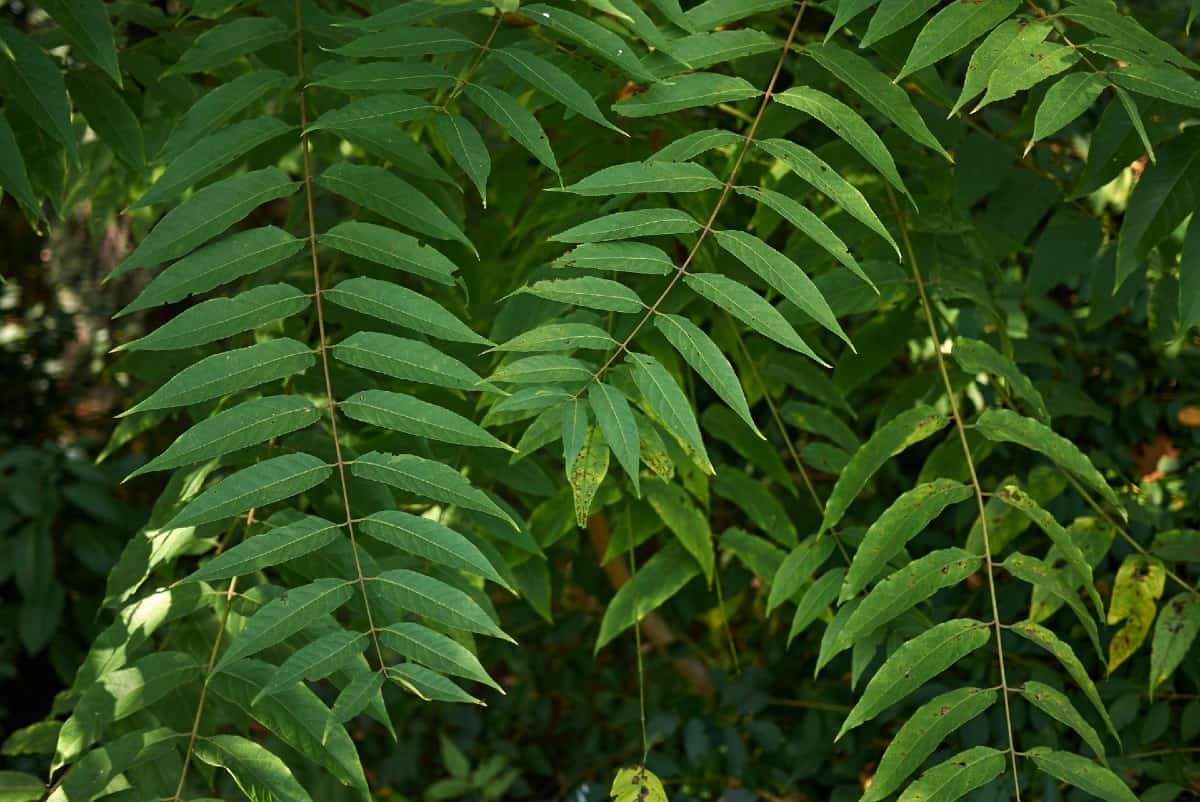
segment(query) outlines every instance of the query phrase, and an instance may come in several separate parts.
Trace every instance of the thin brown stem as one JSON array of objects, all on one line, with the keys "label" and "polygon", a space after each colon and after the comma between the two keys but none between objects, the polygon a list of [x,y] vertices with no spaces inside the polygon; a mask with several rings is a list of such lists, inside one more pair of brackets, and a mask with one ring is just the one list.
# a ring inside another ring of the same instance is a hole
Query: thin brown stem
[{"label": "thin brown stem", "polygon": [[384,670],[386,664],[374,619],[357,546],[346,475],[346,462],[343,458],[337,426],[337,407],[331,377],[323,311],[321,274],[318,256],[309,140],[307,132],[308,117],[305,87],[304,46],[302,0],[296,0],[295,7],[297,38],[297,64],[299,83],[299,96],[303,181],[312,272],[314,307],[316,313],[320,355],[331,435],[345,516],[345,523],[356,572],[356,580],[361,592],[370,635],[378,661],[379,670]]},{"label": "thin brown stem", "polygon": [[764,92],[762,101],[742,141],[737,158],[722,186],[720,194],[698,236],[681,263],[657,298],[648,308],[630,332],[610,354],[603,364],[572,397],[577,399],[595,382],[600,380],[611,366],[624,354],[628,353],[629,345],[645,325],[657,312],[660,306],[687,272],[688,268],[711,231],[719,214],[731,192],[762,118],[773,96],[775,87],[792,46],[798,28],[808,4],[808,0],[803,0],[793,20],[773,72]]},{"label": "thin brown stem", "polygon": [[993,558],[990,541],[984,494],[981,486],[955,393],[941,348],[941,340],[934,317],[932,305],[927,294],[917,258],[908,235],[905,217],[890,187],[885,186],[890,203],[896,216],[903,245],[910,264],[934,348],[936,360],[965,459],[978,507],[993,625],[996,640],[997,656],[1013,781],[1015,800],[1020,802],[1020,780],[1010,706],[1002,638],[1003,627],[1000,620],[995,587]]}]

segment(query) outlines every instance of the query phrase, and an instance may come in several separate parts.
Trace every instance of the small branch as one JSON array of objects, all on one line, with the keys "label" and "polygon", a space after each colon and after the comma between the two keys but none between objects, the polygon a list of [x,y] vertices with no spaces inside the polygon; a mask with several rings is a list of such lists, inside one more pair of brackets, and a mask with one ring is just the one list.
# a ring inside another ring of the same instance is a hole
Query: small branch
[{"label": "small branch", "polygon": [[995,588],[994,569],[984,495],[978,476],[964,424],[940,344],[941,340],[934,317],[932,305],[926,291],[916,255],[909,238],[904,215],[890,187],[885,184],[888,198],[896,216],[901,237],[912,271],[934,348],[934,352],[955,426],[957,430],[977,503],[984,551],[987,580],[992,612],[992,624],[995,632],[998,663],[1014,789],[1016,802],[1020,802],[1020,781],[1009,697],[1010,689],[1007,682],[1002,637],[1003,627],[1000,620]]}]

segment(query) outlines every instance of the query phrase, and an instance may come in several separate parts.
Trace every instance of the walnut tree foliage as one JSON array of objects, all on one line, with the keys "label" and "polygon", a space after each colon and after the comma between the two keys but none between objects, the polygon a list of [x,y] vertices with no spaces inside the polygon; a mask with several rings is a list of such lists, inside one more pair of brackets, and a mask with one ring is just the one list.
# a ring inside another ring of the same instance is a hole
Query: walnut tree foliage
[{"label": "walnut tree foliage", "polygon": [[[1083,448],[1095,404],[1062,378],[1056,349],[1094,337],[1129,304],[1150,305],[1146,334],[1181,360],[1194,359],[1200,311],[1200,69],[1184,30],[1200,5],[1147,10],[1096,0],[708,0],[684,9],[677,0],[358,0],[197,0],[169,3],[40,0],[53,24],[34,34],[0,23],[0,182],[35,226],[49,225],[82,201],[132,221],[135,244],[109,277],[137,288],[121,315],[160,322],[115,349],[114,372],[133,380],[111,448],[170,433],[129,479],[162,487],[148,525],[131,537],[106,586],[106,623],[60,702],[48,800],[191,800],[233,794],[285,802],[373,797],[372,775],[349,732],[355,720],[391,731],[397,693],[439,704],[476,704],[504,688],[481,655],[519,654],[495,601],[512,596],[553,617],[556,549],[580,550],[582,528],[605,531],[606,560],[633,560],[632,577],[608,598],[593,638],[599,652],[686,588],[701,588],[723,616],[722,579],[741,569],[756,577],[752,611],[793,647],[776,672],[844,672],[855,702],[831,737],[877,761],[860,798],[951,801],[988,787],[997,797],[1045,799],[1067,787],[1112,802],[1137,799],[1150,782],[1114,769],[1124,747],[1098,684],[1125,673],[1152,698],[1182,681],[1200,623],[1195,512],[1149,523],[1132,477]],[[662,797],[659,780],[641,768],[618,775],[617,798]],[[982,715],[997,725],[966,742],[959,731]],[[1054,302],[1062,287],[1086,298],[1079,308]],[[897,494],[875,491],[883,475],[900,480]]]}]

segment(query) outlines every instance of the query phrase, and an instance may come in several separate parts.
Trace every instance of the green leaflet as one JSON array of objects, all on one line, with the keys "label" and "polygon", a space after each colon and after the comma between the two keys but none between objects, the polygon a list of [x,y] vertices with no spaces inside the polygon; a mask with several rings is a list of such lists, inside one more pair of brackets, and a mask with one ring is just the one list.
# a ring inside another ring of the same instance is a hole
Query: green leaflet
[{"label": "green leaflet", "polygon": [[234,19],[210,29],[196,38],[191,46],[169,70],[167,74],[183,74],[201,72],[212,72],[217,68],[291,36],[292,31],[278,19],[267,17],[248,16]]},{"label": "green leaflet", "polygon": [[1050,415],[1040,393],[1029,378],[1024,375],[1013,361],[983,341],[960,337],[955,338],[952,356],[962,369],[968,373],[974,374],[983,373],[1003,378],[1012,392],[1029,404],[1036,417],[1044,423],[1049,423]]},{"label": "green leaflet", "polygon": [[881,0],[869,23],[866,31],[860,43],[860,48],[866,48],[906,27],[921,18],[936,5],[936,0]]},{"label": "green leaflet", "polygon": [[898,415],[880,428],[855,452],[850,461],[839,476],[829,497],[821,526],[822,531],[832,528],[839,522],[851,503],[874,473],[889,459],[910,446],[925,439],[943,428],[948,422],[948,418],[923,403]]},{"label": "green leaflet", "polygon": [[1200,531],[1185,529],[1172,529],[1158,532],[1151,543],[1150,550],[1153,554],[1164,560],[1172,562],[1184,561],[1189,562],[1200,562]]},{"label": "green leaflet", "polygon": [[1073,612],[1087,633],[1098,655],[1103,656],[1096,623],[1078,597],[1077,593],[1064,583],[1058,573],[1036,558],[1014,552],[1007,557],[1001,566],[1018,579],[1043,588],[1050,593],[1062,599]]},{"label": "green leaflet", "polygon": [[1039,107],[1035,117],[1033,133],[1025,151],[1026,156],[1035,143],[1058,132],[1083,114],[1110,85],[1103,75],[1089,72],[1069,73],[1056,82],[1047,92]]},{"label": "green leaflet", "polygon": [[256,508],[293,497],[323,482],[332,473],[332,468],[321,460],[308,454],[296,453],[272,457],[236,472],[207,489],[189,503],[165,525],[163,529],[172,529],[214,522]]},{"label": "green leaflet", "polygon": [[289,84],[295,80],[276,70],[263,69],[247,72],[205,93],[185,112],[169,135],[159,155],[160,160],[169,162],[207,133],[217,130],[243,110],[259,100]]},{"label": "green leaflet", "polygon": [[567,73],[548,61],[525,50],[513,47],[502,47],[492,51],[502,64],[515,75],[578,114],[602,126],[623,134],[624,132],[605,118],[590,94]]},{"label": "green leaflet", "polygon": [[1081,688],[1105,723],[1108,730],[1116,742],[1120,744],[1120,738],[1094,684],[1088,675],[1086,670],[1069,645],[1062,641],[1049,629],[1027,621],[1021,621],[1013,624],[1010,629],[1016,634],[1042,647],[1056,658],[1076,684]]},{"label": "green leaflet", "polygon": [[926,771],[900,795],[898,802],[953,802],[989,782],[1004,772],[1007,764],[1005,752],[990,747],[978,746],[960,752],[948,760]]},{"label": "green leaflet", "polygon": [[382,216],[392,222],[436,239],[458,241],[474,252],[474,246],[458,226],[432,201],[415,187],[383,167],[358,165],[342,160],[325,169],[316,179],[317,184]]},{"label": "green leaflet", "polygon": [[626,41],[608,29],[584,17],[561,8],[538,3],[521,6],[521,14],[532,19],[538,24],[558,31],[573,39],[595,54],[618,67],[631,78],[643,81],[652,81],[655,77],[640,61]]},{"label": "green leaflet", "polygon": [[996,492],[996,498],[1020,510],[1049,536],[1054,545],[1076,576],[1076,584],[1082,584],[1099,616],[1104,617],[1103,603],[1094,585],[1092,566],[1071,536],[1059,523],[1030,496],[1014,485],[1009,485]]},{"label": "green leaflet", "polygon": [[366,779],[353,741],[344,729],[327,730],[328,710],[324,703],[313,691],[299,683],[294,683],[270,695],[263,695],[263,691],[276,675],[275,666],[256,660],[243,660],[212,676],[209,685],[211,691],[260,723],[287,745],[323,768],[339,781],[363,795],[368,793]]},{"label": "green leaflet", "polygon": [[117,417],[122,417],[136,413],[188,405],[247,389],[301,372],[315,363],[315,356],[309,348],[291,338],[278,338],[246,347],[212,355],[185,368],[163,384],[150,396]]},{"label": "green leaflet", "polygon": [[73,44],[87,59],[99,66],[119,87],[122,82],[113,28],[109,18],[109,12],[103,0],[46,0],[40,4],[67,34]]},{"label": "green leaflet", "polygon": [[758,14],[770,12],[790,4],[784,0],[706,0],[686,11],[686,17],[693,30],[710,30]]},{"label": "green leaflet", "polygon": [[486,183],[492,167],[491,160],[486,144],[476,128],[465,118],[459,115],[447,112],[436,115],[435,128],[454,160],[462,169],[475,186],[480,196],[483,207],[487,207]]},{"label": "green leaflet", "polygon": [[577,359],[556,354],[546,354],[527,357],[505,363],[488,378],[491,383],[543,384],[588,382],[592,378],[594,369],[590,364]]},{"label": "green leaflet", "polygon": [[39,204],[12,128],[4,114],[0,111],[0,186],[29,210],[37,210]]},{"label": "green leaflet", "polygon": [[1125,518],[1126,514],[1115,493],[1083,452],[1071,442],[1037,421],[1008,410],[989,409],[980,416],[975,428],[988,439],[997,442],[1012,442],[1043,454],[1062,468],[1073,474],[1098,492]]},{"label": "green leaflet", "polygon": [[1108,74],[1114,83],[1130,91],[1186,107],[1200,108],[1200,82],[1178,69],[1144,64],[1132,64],[1112,71]]},{"label": "green leaflet", "polygon": [[937,550],[917,559],[886,577],[867,594],[843,626],[830,657],[870,634],[944,588],[958,583],[978,570],[984,559],[956,547]]},{"label": "green leaflet", "polygon": [[721,188],[724,184],[705,167],[689,162],[676,162],[657,160],[613,165],[594,172],[576,183],[566,186],[563,191],[578,195],[590,197],[650,193],[687,193]]},{"label": "green leaflet", "polygon": [[840,206],[843,210],[891,244],[899,259],[900,253],[899,247],[860,191],[852,185],[810,150],[790,141],[781,139],[767,139],[756,142],[758,147],[783,162],[790,170]]},{"label": "green leaflet", "polygon": [[664,48],[671,57],[693,70],[699,70],[745,57],[778,50],[779,45],[769,34],[749,28],[732,30],[723,30],[710,33],[698,33],[672,40],[664,44]]},{"label": "green leaflet", "polygon": [[998,699],[998,690],[967,687],[940,694],[921,706],[898,730],[881,759],[870,786],[859,802],[876,802],[894,792],[937,748],[945,738],[992,706]]},{"label": "green leaflet", "polygon": [[[610,451],[599,429],[594,426],[587,426],[580,436],[578,427],[573,434],[567,433],[568,421],[578,422],[578,418],[568,414],[564,419],[564,449],[572,449],[565,460],[567,467],[567,476],[572,488],[572,493],[577,526],[581,528],[585,527],[595,496],[606,476],[609,465]],[[578,401],[573,405],[576,412],[583,407]]]},{"label": "green leaflet", "polygon": [[831,440],[840,447],[849,451],[857,450],[861,444],[856,434],[839,418],[825,407],[800,401],[786,401],[780,409],[781,418],[787,423],[802,430]]},{"label": "green leaflet", "polygon": [[386,669],[386,676],[423,700],[429,701],[453,703],[467,703],[483,705],[484,703],[464,691],[451,681],[439,674],[415,663],[404,663]]},{"label": "green leaflet", "polygon": [[72,802],[79,799],[91,799],[100,795],[112,780],[126,770],[157,758],[173,749],[177,741],[183,739],[183,735],[166,728],[158,728],[150,730],[139,730],[125,734],[89,752],[71,767],[47,798],[47,802]]},{"label": "green leaflet", "polygon": [[353,419],[394,431],[453,444],[513,450],[510,446],[499,440],[465,417],[437,405],[426,402],[412,396],[383,390],[365,390],[353,394],[338,404],[338,409]]},{"label": "green leaflet", "polygon": [[334,287],[323,291],[323,298],[339,306],[406,327],[414,331],[449,341],[491,345],[490,341],[476,333],[454,315],[425,295],[394,283],[365,277],[357,277],[343,281]]},{"label": "green leaflet", "polygon": [[1194,129],[1189,129],[1160,148],[1157,163],[1145,171],[1129,198],[1117,246],[1117,265],[1115,289],[1140,267],[1149,249],[1170,235],[1194,208],[1195,200],[1200,194],[1200,137]]},{"label": "green leaflet", "polygon": [[185,255],[245,217],[263,203],[292,195],[300,187],[277,167],[267,167],[218,181],[201,189],[165,215],[131,254],[114,269],[109,278],[117,277],[132,270],[153,266]]},{"label": "green leaflet", "polygon": [[171,265],[155,276],[133,301],[117,313],[116,317],[142,310],[179,301],[191,295],[197,295],[280,262],[296,254],[305,246],[305,242],[274,226],[268,226],[237,232],[199,249]]},{"label": "green leaflet", "polygon": [[387,647],[409,660],[419,663],[436,672],[473,680],[487,685],[503,693],[502,689],[487,673],[473,653],[451,638],[414,622],[401,622],[382,628],[379,632],[380,641]]},{"label": "green leaflet", "polygon": [[645,493],[646,498],[655,512],[701,569],[707,582],[711,583],[715,568],[715,552],[707,516],[697,509],[684,490],[674,484],[655,481],[646,483]]},{"label": "green leaflet", "polygon": [[338,726],[360,714],[377,703],[382,707],[382,695],[380,691],[385,680],[384,673],[376,671],[358,672],[352,680],[341,689],[330,711],[323,733],[323,737]]},{"label": "green leaflet", "polygon": [[735,527],[725,530],[720,537],[720,543],[723,550],[734,555],[756,576],[769,580],[777,571],[785,556],[782,550],[765,539]]},{"label": "green leaflet", "polygon": [[1019,92],[1029,89],[1044,80],[1070,68],[1082,58],[1075,48],[1038,40],[1028,41],[1019,34],[1015,40],[1017,47],[1005,49],[1003,69],[995,69],[988,80],[984,97],[972,111],[974,113],[988,104],[1015,96]]},{"label": "green leaflet", "polygon": [[713,341],[689,320],[677,315],[659,314],[654,317],[655,326],[681,355],[688,364],[747,425],[761,440],[765,438],[755,424],[738,377],[732,366]]},{"label": "green leaflet", "polygon": [[[664,146],[648,157],[646,161],[663,161],[684,162],[713,149],[726,148],[742,144],[745,138],[733,132],[721,129],[709,129],[688,134]],[[739,33],[742,31],[727,31],[722,33]]]},{"label": "green leaflet", "polygon": [[464,52],[474,50],[477,44],[459,32],[447,28],[431,27],[412,27],[395,25],[379,29],[375,32],[355,37],[351,42],[332,51],[343,56],[358,58],[404,58],[435,54]]},{"label": "green leaflet", "polygon": [[79,160],[75,135],[71,127],[69,103],[61,68],[33,40],[10,25],[0,26],[0,85],[5,88],[6,99],[30,117],[37,126],[66,149],[73,164],[78,164]]},{"label": "green leaflet", "polygon": [[270,679],[254,697],[253,703],[257,704],[264,696],[272,695],[289,688],[304,680],[313,681],[325,678],[345,667],[361,654],[368,641],[368,634],[339,628],[319,637],[293,652],[277,669],[273,670]]},{"label": "green leaflet", "polygon": [[871,679],[857,703],[848,715],[835,740],[839,740],[848,731],[873,718],[892,704],[896,703],[965,656],[988,642],[990,633],[986,624],[970,619],[953,619],[939,624],[904,643],[891,654]]},{"label": "green leaflet", "polygon": [[130,208],[138,208],[159,204],[175,199],[191,186],[224,167],[233,163],[255,148],[292,131],[292,127],[273,117],[262,117],[236,123],[218,132],[200,139],[173,159],[160,177]]},{"label": "green leaflet", "polygon": [[119,346],[113,350],[145,350],[156,351],[179,350],[207,344],[287,318],[306,309],[310,303],[309,296],[286,284],[270,284],[252,288],[232,298],[214,298],[187,309],[146,336]]},{"label": "green leaflet", "polygon": [[767,605],[768,615],[783,602],[792,599],[801,588],[810,580],[817,569],[821,567],[833,552],[835,545],[832,537],[821,535],[815,535],[807,538],[789,552],[772,580]]},{"label": "green leaflet", "polygon": [[876,5],[880,0],[839,0],[834,11],[834,18],[823,42],[827,43],[841,29],[863,13]]},{"label": "green leaflet", "polygon": [[822,123],[853,148],[870,164],[875,167],[888,182],[912,201],[912,197],[898,172],[894,161],[885,143],[857,112],[832,96],[810,87],[794,87],[772,97],[775,101],[805,113]]},{"label": "green leaflet", "polygon": [[413,515],[397,510],[385,510],[368,515],[356,525],[357,531],[383,543],[434,563],[480,576],[508,589],[512,589],[484,554],[468,539],[456,531],[428,518]]},{"label": "green leaflet", "polygon": [[580,245],[555,260],[554,266],[572,267],[602,271],[612,271],[648,275],[667,275],[675,269],[674,263],[668,255],[658,247],[636,242],[599,242]]},{"label": "green leaflet", "polygon": [[1164,604],[1157,618],[1152,642],[1149,690],[1152,698],[1156,687],[1166,681],[1182,662],[1200,631],[1200,596],[1185,591],[1175,596]]},{"label": "green leaflet", "polygon": [[1021,690],[1021,694],[1025,699],[1051,717],[1072,729],[1084,740],[1097,756],[1104,758],[1105,750],[1102,742],[1096,731],[1075,708],[1066,695],[1060,691],[1045,684],[1032,680],[1026,680]]},{"label": "green leaflet", "polygon": [[422,244],[413,237],[383,226],[355,221],[348,221],[339,224],[318,236],[318,243],[390,268],[410,273],[447,286],[453,285],[457,267],[436,249]]},{"label": "green leaflet", "polygon": [[425,617],[440,625],[460,630],[489,636],[516,643],[513,639],[503,632],[481,607],[465,592],[432,577],[405,569],[393,569],[367,579],[369,595],[381,596],[389,603],[411,613]]},{"label": "green leaflet", "polygon": [[483,492],[473,487],[467,478],[445,464],[413,455],[394,455],[374,451],[359,457],[352,463],[351,473],[356,476],[378,482],[427,498],[455,505],[496,517],[518,528],[515,522]]},{"label": "green leaflet", "polygon": [[626,117],[635,118],[661,115],[690,108],[715,105],[759,97],[763,93],[744,79],[717,73],[695,72],[672,77],[669,82],[656,83],[644,92],[613,104],[613,110]]},{"label": "green leaflet", "polygon": [[406,93],[414,90],[437,89],[447,89],[454,86],[455,78],[437,65],[426,62],[398,63],[368,62],[342,65],[335,69],[327,71],[307,85],[330,88],[349,93],[368,92],[395,93]]},{"label": "green leaflet", "polygon": [[[789,514],[760,479],[752,477],[732,466],[726,466],[713,479],[712,490],[718,495],[735,503],[757,527],[781,544],[789,548],[797,546],[797,536]],[[770,583],[776,570],[759,576]]]},{"label": "green leaflet", "polygon": [[685,212],[676,209],[661,208],[657,209],[643,209],[613,213],[580,224],[550,237],[550,241],[574,244],[603,242],[649,236],[692,233],[700,229],[701,225]]},{"label": "green leaflet", "polygon": [[130,474],[123,482],[148,472],[167,470],[215,458],[234,451],[263,443],[274,437],[307,427],[321,418],[321,412],[303,397],[291,395],[251,399],[197,423],[178,437],[165,451]]},{"label": "green leaflet", "polygon": [[44,797],[46,793],[46,787],[42,780],[33,775],[21,772],[11,771],[0,771],[0,797],[7,802],[36,802]]},{"label": "green leaflet", "polygon": [[76,71],[67,74],[66,79],[71,98],[78,111],[82,112],[89,125],[100,139],[121,159],[136,172],[142,172],[146,162],[145,142],[138,117],[131,109],[121,93],[98,74],[90,71]]},{"label": "green leaflet", "polygon": [[212,581],[250,574],[265,568],[283,563],[322,549],[339,538],[341,525],[313,516],[304,516],[296,521],[274,528],[238,543],[202,564],[188,579],[194,581]]},{"label": "green leaflet", "polygon": [[655,473],[661,480],[669,482],[675,478],[675,466],[671,456],[667,450],[666,442],[655,425],[646,416],[635,413],[635,421],[637,426],[639,438],[639,448],[641,461]]},{"label": "green leaflet", "polygon": [[644,305],[637,293],[620,283],[609,279],[586,276],[577,278],[542,280],[522,288],[519,292],[525,293],[556,302],[588,308],[623,313],[631,313],[643,310]]},{"label": "green leaflet", "polygon": [[393,126],[397,124],[427,118],[436,111],[436,107],[424,99],[404,93],[384,93],[364,97],[324,113],[304,130],[306,134],[322,130],[345,132],[365,128],[369,130],[384,126]]},{"label": "green leaflet", "polygon": [[952,161],[949,154],[930,130],[913,105],[906,92],[864,58],[835,44],[809,44],[803,50],[828,71],[894,123],[912,138]]},{"label": "green leaflet", "polygon": [[1009,17],[1019,6],[1019,0],[983,0],[977,3],[958,3],[945,6],[923,27],[896,78],[896,82],[919,70],[933,65],[967,46],[978,37],[993,30],[997,25]]},{"label": "green leaflet", "polygon": [[829,366],[805,342],[777,309],[752,290],[737,281],[716,273],[691,273],[684,278],[685,284],[695,292],[748,325],[758,333],[795,350],[824,365]]},{"label": "green leaflet", "polygon": [[580,350],[596,350],[605,351],[618,344],[604,329],[589,323],[549,323],[518,335],[491,349],[491,351],[528,353]]},{"label": "green leaflet", "polygon": [[59,734],[52,764],[52,771],[74,760],[99,739],[108,726],[148,707],[177,688],[203,678],[203,667],[195,658],[179,652],[165,651],[145,655],[130,666],[107,674],[86,689],[80,697],[70,717],[64,722]]},{"label": "green leaflet", "polygon": [[221,671],[239,659],[252,656],[260,651],[283,641],[338,609],[354,595],[353,583],[333,578],[322,578],[308,584],[289,589],[283,596],[264,605],[253,614],[218,662],[214,670]]},{"label": "green leaflet", "polygon": [[806,314],[850,345],[850,341],[818,288],[799,266],[785,255],[751,234],[741,231],[714,231],[713,234],[720,246]]},{"label": "green leaflet", "polygon": [[1039,746],[1027,751],[1027,756],[1032,759],[1040,770],[1063,782],[1076,787],[1087,793],[1109,802],[1136,802],[1137,797],[1119,777],[1111,771],[1083,757],[1076,755]]},{"label": "green leaflet", "polygon": [[361,148],[368,154],[383,161],[392,163],[395,167],[418,178],[442,183],[457,188],[456,180],[439,165],[419,143],[413,141],[399,126],[362,124],[336,132],[345,139]]},{"label": "green leaflet", "polygon": [[671,541],[642,565],[632,579],[617,590],[607,607],[601,622],[595,648],[597,652],[622,632],[663,604],[700,573],[699,564],[688,555],[680,541]]},{"label": "green leaflet", "polygon": [[710,474],[715,472],[708,457],[694,412],[685,394],[671,374],[655,359],[648,355],[630,352],[628,358],[633,367],[633,379],[649,410],[679,441],[697,457],[701,464]]},{"label": "green leaflet", "polygon": [[[811,584],[797,601],[797,607],[790,627],[787,641],[789,646],[794,638],[814,622],[835,600],[838,588],[844,580],[845,569],[839,567],[826,571]],[[846,615],[852,614],[852,608],[847,604]]]},{"label": "green leaflet", "polygon": [[878,292],[873,281],[862,268],[844,241],[822,220],[815,214],[794,200],[774,190],[752,187],[738,187],[736,191],[740,194],[754,199],[776,212],[826,251],[866,283]]},{"label": "green leaflet", "polygon": [[272,798],[282,802],[312,802],[311,798],[295,778],[284,762],[257,742],[235,735],[213,735],[200,738],[195,743],[194,754],[200,760],[210,765],[225,768],[241,789],[251,799]]},{"label": "green leaflet", "polygon": [[623,393],[615,387],[597,381],[590,384],[588,395],[588,402],[609,448],[632,482],[635,494],[640,496],[639,470],[640,456],[640,441],[637,424],[630,406]]},{"label": "green leaflet", "polygon": [[359,331],[332,347],[331,352],[335,359],[344,363],[400,379],[460,390],[476,390],[487,387],[482,378],[464,364],[423,342],[380,333]]},{"label": "green leaflet", "polygon": [[489,117],[508,132],[512,138],[550,170],[559,173],[559,168],[547,135],[534,115],[517,100],[501,90],[478,83],[468,83],[464,89],[465,95]]}]

